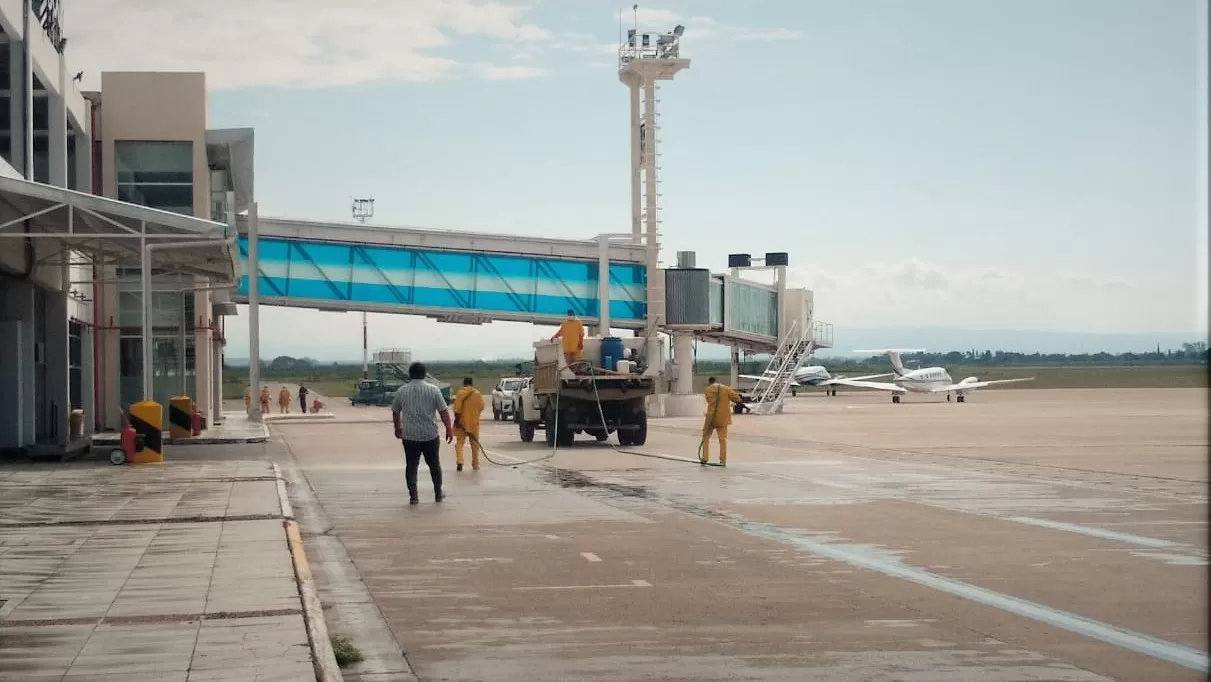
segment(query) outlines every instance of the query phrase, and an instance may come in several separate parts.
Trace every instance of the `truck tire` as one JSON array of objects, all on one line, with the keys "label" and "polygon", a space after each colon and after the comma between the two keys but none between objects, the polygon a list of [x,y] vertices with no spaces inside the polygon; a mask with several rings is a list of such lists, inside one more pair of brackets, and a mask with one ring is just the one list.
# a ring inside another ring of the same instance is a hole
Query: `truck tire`
[{"label": "truck tire", "polygon": [[528,443],[533,441],[535,434],[535,426],[533,423],[522,421],[518,421],[519,430],[519,434],[522,442]]},{"label": "truck tire", "polygon": [[638,428],[634,429],[629,432],[630,445],[642,446],[646,443],[647,429],[647,417],[646,410],[640,408],[633,416],[632,421]]}]

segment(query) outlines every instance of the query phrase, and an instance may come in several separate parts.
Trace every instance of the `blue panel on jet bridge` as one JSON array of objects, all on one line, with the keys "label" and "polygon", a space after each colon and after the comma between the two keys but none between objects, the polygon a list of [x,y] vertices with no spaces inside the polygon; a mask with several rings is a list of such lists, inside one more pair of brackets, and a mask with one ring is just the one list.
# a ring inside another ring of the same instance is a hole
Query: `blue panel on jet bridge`
[{"label": "blue panel on jet bridge", "polygon": [[[321,241],[262,236],[258,241],[260,302],[270,305],[380,311],[424,315],[469,314],[497,319],[548,323],[562,318],[570,308],[589,323],[598,316],[598,263],[593,260],[416,248],[402,246]],[[611,327],[643,328],[646,307],[645,268],[642,264],[613,262],[609,267]],[[238,243],[243,271],[236,300],[247,301],[247,237],[241,234]]]}]

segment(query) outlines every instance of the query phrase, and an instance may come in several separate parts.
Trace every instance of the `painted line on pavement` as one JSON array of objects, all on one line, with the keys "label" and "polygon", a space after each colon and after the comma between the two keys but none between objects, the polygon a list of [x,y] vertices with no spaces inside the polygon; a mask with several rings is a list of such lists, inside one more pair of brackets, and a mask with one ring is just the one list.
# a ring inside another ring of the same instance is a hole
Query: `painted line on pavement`
[{"label": "painted line on pavement", "polygon": [[1076,533],[1099,538],[1118,541],[1124,543],[1160,549],[1191,549],[1188,545],[1177,542],[1108,530],[1096,527],[1038,518],[1016,516],[1018,517],[1007,517],[1006,520],[1051,529]]},{"label": "painted line on pavement", "polygon": [[789,544],[814,554],[905,580],[1095,639],[1125,649],[1177,664],[1190,669],[1205,672],[1211,669],[1208,653],[1192,647],[1121,628],[1076,614],[932,573],[926,570],[901,563],[898,558],[880,555],[868,547],[834,544],[828,541],[799,536],[785,529],[767,524],[736,520],[730,524],[753,535]]},{"label": "painted line on pavement", "polygon": [[618,588],[648,587],[652,587],[651,583],[645,580],[634,580],[629,583],[623,584],[588,585],[570,586],[539,586],[517,587],[511,588],[516,591],[532,591],[555,590],[572,590],[595,589]]},{"label": "painted line on pavement", "polygon": [[593,553],[589,552],[582,552],[581,555],[583,557],[589,562],[594,563],[602,561],[600,557]]}]

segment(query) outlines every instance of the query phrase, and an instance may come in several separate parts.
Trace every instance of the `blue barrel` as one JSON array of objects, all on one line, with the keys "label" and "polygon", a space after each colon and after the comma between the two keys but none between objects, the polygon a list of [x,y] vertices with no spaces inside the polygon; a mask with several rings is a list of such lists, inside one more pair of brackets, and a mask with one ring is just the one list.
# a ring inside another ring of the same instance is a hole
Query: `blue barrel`
[{"label": "blue barrel", "polygon": [[622,359],[625,349],[622,338],[617,337],[605,337],[601,339],[601,363],[604,368],[612,371],[616,370],[618,360]]}]

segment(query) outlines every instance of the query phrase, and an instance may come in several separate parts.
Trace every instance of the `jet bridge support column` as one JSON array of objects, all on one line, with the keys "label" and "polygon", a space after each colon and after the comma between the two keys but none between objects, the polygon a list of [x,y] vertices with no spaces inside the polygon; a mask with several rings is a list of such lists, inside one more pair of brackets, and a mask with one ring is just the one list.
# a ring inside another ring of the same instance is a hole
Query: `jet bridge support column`
[{"label": "jet bridge support column", "polygon": [[694,348],[694,335],[689,332],[676,332],[672,333],[674,357],[674,370],[672,392],[666,402],[666,417],[689,417],[703,414],[705,402],[703,395],[695,393],[693,384]]}]

